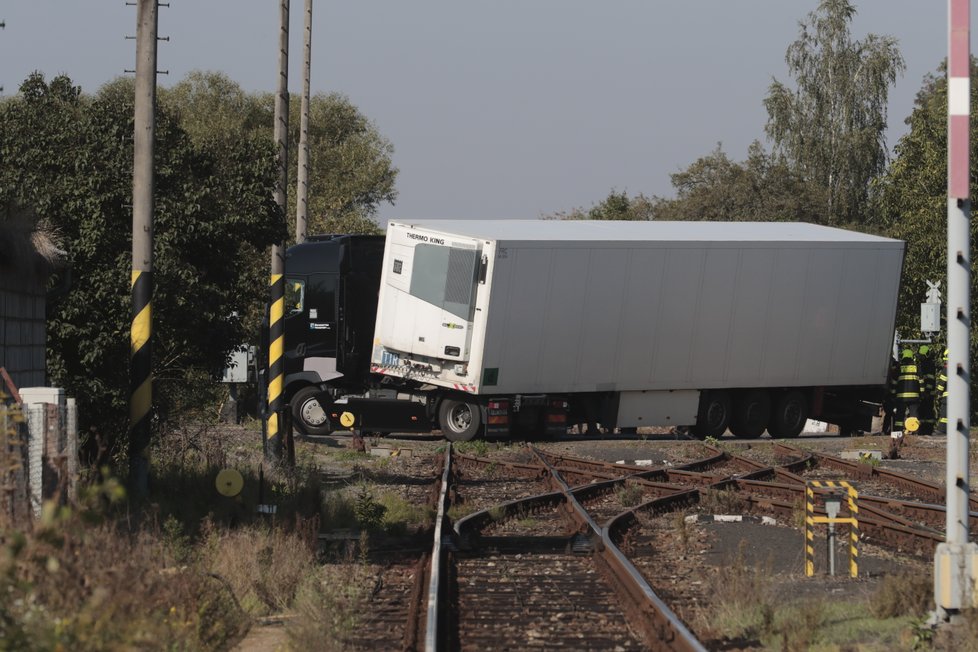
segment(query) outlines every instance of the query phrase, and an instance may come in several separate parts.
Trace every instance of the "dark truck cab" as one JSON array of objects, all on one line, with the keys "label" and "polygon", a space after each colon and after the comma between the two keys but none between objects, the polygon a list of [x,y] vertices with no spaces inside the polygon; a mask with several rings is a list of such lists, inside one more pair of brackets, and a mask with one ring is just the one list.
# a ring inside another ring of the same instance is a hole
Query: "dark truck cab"
[{"label": "dark truck cab", "polygon": [[333,430],[327,404],[342,395],[364,393],[370,385],[370,360],[385,239],[381,236],[353,235],[323,235],[310,237],[307,242],[290,247],[286,254],[284,325],[285,337],[285,400],[290,404],[295,422],[307,435],[324,435]]}]

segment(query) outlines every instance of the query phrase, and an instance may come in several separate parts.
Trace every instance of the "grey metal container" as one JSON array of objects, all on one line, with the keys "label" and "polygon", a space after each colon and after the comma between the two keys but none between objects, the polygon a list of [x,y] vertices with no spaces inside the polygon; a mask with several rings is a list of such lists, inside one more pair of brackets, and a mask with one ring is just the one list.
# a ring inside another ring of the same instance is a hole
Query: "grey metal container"
[{"label": "grey metal container", "polygon": [[[521,220],[432,220],[389,225],[373,358],[374,370],[478,394],[497,394],[700,389],[714,388],[879,385],[886,380],[904,252],[902,241],[803,223],[621,222]],[[422,300],[412,294],[404,273],[419,273],[410,263],[412,245],[422,243],[466,250],[462,267],[443,265],[446,290],[458,298],[458,281],[445,274],[473,274],[470,312],[432,298],[430,277]],[[442,346],[447,330],[453,331],[455,348]],[[446,318],[445,305],[463,317]],[[391,280],[396,265],[400,278]]]}]

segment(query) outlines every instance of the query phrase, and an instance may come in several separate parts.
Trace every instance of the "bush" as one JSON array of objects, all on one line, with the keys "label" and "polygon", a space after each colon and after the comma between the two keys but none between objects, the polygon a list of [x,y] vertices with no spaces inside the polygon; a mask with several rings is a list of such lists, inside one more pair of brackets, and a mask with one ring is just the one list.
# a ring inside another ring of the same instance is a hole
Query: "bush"
[{"label": "bush", "polygon": [[870,600],[870,607],[873,614],[879,618],[893,618],[910,615],[919,616],[928,612],[933,607],[933,581],[931,577],[904,573],[898,573],[884,577],[878,589]]},{"label": "bush", "polygon": [[201,550],[200,567],[225,579],[239,600],[243,609],[254,617],[279,612],[291,607],[302,583],[316,564],[315,552],[300,534],[261,526],[235,530],[211,530],[206,534]]},{"label": "bush", "polygon": [[162,541],[146,531],[132,534],[114,524],[89,525],[74,511],[47,506],[41,523],[32,532],[7,532],[3,537],[0,589],[5,597],[0,612],[0,649],[46,649],[99,650],[129,648],[186,649],[214,650],[227,648],[247,630],[247,618],[223,583],[194,566],[176,566]]}]

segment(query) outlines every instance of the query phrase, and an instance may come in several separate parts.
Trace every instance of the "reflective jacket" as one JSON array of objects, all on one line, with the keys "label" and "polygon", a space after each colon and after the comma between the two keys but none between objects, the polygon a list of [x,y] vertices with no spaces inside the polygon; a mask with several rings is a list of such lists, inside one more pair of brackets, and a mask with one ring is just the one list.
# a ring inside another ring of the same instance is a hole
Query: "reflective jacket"
[{"label": "reflective jacket", "polygon": [[897,398],[903,401],[911,402],[920,400],[920,386],[917,367],[913,358],[905,356],[901,359],[900,370],[897,386]]}]

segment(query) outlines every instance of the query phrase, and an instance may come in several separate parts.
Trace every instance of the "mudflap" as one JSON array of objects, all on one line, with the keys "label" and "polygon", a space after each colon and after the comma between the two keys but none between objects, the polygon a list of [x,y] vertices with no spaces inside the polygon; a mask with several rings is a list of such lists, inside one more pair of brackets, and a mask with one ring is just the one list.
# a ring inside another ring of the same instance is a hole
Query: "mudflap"
[{"label": "mudflap", "polygon": [[510,412],[510,401],[506,398],[491,398],[482,406],[483,414],[483,422],[485,425],[485,438],[503,439],[511,437]]},{"label": "mudflap", "polygon": [[549,438],[554,438],[563,436],[567,433],[569,410],[570,406],[568,401],[562,398],[556,397],[550,397],[547,401],[545,412],[544,423],[545,435]]}]

